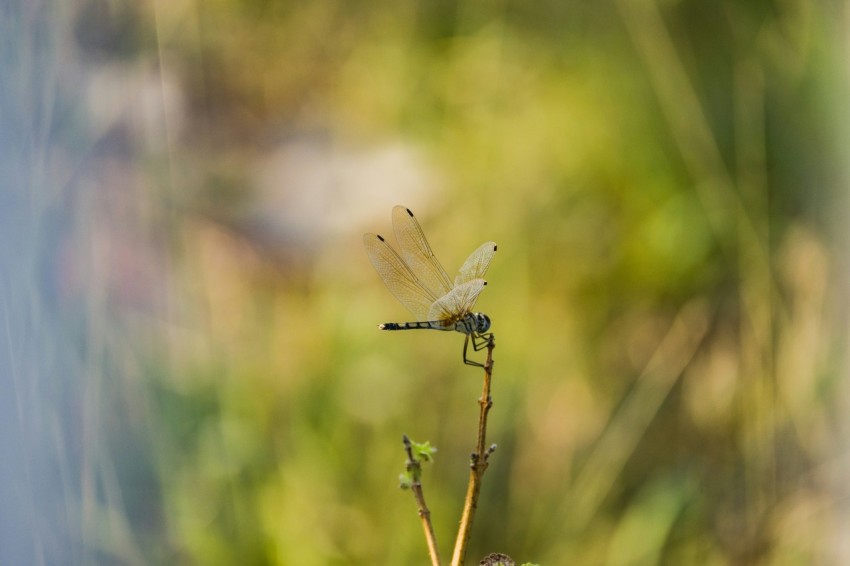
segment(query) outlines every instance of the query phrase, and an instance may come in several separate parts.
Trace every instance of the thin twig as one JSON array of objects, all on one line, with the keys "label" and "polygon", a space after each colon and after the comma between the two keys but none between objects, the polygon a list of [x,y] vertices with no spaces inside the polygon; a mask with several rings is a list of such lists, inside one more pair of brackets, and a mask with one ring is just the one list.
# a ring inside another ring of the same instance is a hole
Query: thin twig
[{"label": "thin twig", "polygon": [[420,480],[421,470],[421,463],[413,456],[412,444],[407,435],[403,435],[403,441],[408,459],[406,465],[406,467],[412,479],[410,487],[418,506],[418,513],[421,519],[431,561],[432,566],[440,566],[441,563],[437,547],[436,538],[430,518],[430,512],[425,501],[424,494]]},{"label": "thin twig", "polygon": [[482,395],[479,400],[480,410],[476,452],[471,455],[470,478],[452,559],[451,566],[462,566],[465,556],[468,541],[470,537],[472,524],[477,507],[483,474],[487,470],[489,457],[496,448],[495,443],[486,449],[486,432],[488,412],[492,405],[490,392],[493,364],[492,352],[495,346],[495,339],[491,336],[487,346],[487,359],[484,365],[484,378]]}]

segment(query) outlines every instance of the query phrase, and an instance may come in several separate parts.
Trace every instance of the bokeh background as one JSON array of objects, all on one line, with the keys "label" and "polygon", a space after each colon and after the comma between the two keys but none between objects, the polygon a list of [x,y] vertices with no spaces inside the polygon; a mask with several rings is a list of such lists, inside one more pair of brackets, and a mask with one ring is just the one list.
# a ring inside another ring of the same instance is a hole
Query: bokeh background
[{"label": "bokeh background", "polygon": [[460,364],[461,335],[379,332],[374,325],[408,318],[384,287],[362,251],[362,232],[391,234],[390,208],[403,203],[415,212],[450,273],[484,240],[500,245],[478,307],[492,317],[497,341],[489,441],[499,444],[486,476],[468,562],[495,550],[541,564],[849,564],[847,344],[849,10],[846,2],[637,0],[543,2],[174,0],[29,0],[0,6],[0,529],[1,564],[423,564],[428,559],[413,499],[398,489],[403,432],[440,449],[425,474],[425,488],[444,558],[451,552],[475,438],[481,372]]}]

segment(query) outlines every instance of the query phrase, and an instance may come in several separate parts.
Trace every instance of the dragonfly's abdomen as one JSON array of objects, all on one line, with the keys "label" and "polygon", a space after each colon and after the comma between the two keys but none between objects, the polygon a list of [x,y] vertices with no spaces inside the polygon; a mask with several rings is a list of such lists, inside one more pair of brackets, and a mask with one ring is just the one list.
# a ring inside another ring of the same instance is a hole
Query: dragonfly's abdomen
[{"label": "dragonfly's abdomen", "polygon": [[426,329],[442,330],[451,331],[455,330],[455,324],[447,325],[440,321],[424,321],[422,322],[388,323],[380,324],[379,328],[383,330],[403,330]]},{"label": "dragonfly's abdomen", "polygon": [[479,313],[469,313],[459,320],[431,321],[406,322],[402,323],[385,323],[378,326],[383,330],[404,330],[427,329],[446,331],[456,331],[465,334],[478,334],[486,332],[490,326],[490,319],[486,315]]}]

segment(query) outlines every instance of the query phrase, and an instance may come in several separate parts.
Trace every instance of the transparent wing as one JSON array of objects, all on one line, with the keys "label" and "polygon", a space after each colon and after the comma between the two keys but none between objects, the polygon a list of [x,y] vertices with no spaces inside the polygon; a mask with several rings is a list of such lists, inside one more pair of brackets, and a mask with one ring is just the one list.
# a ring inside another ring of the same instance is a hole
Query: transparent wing
[{"label": "transparent wing", "polygon": [[468,258],[460,269],[454,283],[457,286],[475,279],[483,278],[495,254],[497,247],[494,242],[486,242],[474,251]]},{"label": "transparent wing", "polygon": [[428,320],[448,320],[453,322],[461,318],[471,311],[478,297],[486,285],[486,280],[478,278],[453,288],[450,292],[433,303],[428,314]]},{"label": "transparent wing", "polygon": [[444,296],[452,289],[453,285],[448,275],[433,253],[419,224],[410,210],[402,206],[395,206],[392,214],[394,231],[403,257],[408,266],[418,279],[431,293],[435,298]]},{"label": "transparent wing", "polygon": [[436,297],[418,280],[408,266],[389,244],[379,235],[368,233],[363,236],[364,247],[371,262],[390,292],[415,316],[417,321],[427,321],[431,305],[436,301]]}]

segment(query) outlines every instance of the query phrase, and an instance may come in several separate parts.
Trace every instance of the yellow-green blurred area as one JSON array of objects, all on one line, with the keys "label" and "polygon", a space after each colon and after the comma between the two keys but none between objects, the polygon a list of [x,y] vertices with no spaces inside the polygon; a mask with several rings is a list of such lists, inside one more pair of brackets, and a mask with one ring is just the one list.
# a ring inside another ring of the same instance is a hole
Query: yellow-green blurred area
[{"label": "yellow-green blurred area", "polygon": [[397,487],[404,464],[402,433],[437,446],[436,461],[425,466],[424,488],[443,558],[450,556],[475,444],[482,371],[462,365],[460,333],[378,331],[377,324],[411,317],[382,284],[361,247],[363,232],[380,232],[394,244],[390,209],[400,203],[413,210],[450,275],[482,241],[499,243],[477,309],[491,316],[496,345],[488,442],[499,444],[484,478],[467,564],[495,551],[538,564],[850,564],[846,296],[848,260],[848,8],[847,2],[640,0],[542,2],[165,0],[4,3],[0,14],[0,564],[277,564],[282,565],[427,564],[427,551],[414,499]]}]

